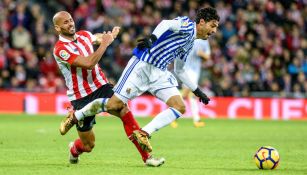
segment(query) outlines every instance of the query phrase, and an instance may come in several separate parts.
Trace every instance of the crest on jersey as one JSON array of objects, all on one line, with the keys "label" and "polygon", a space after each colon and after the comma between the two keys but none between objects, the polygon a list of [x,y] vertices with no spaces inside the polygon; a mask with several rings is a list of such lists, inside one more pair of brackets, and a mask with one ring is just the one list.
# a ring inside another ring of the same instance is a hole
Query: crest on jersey
[{"label": "crest on jersey", "polygon": [[131,88],[127,88],[126,91],[127,94],[130,94],[131,90]]},{"label": "crest on jersey", "polygon": [[188,26],[188,22],[186,21],[185,20],[182,24],[182,26]]},{"label": "crest on jersey", "polygon": [[60,57],[62,57],[65,61],[69,59],[70,55],[66,50],[61,50],[59,53]]}]

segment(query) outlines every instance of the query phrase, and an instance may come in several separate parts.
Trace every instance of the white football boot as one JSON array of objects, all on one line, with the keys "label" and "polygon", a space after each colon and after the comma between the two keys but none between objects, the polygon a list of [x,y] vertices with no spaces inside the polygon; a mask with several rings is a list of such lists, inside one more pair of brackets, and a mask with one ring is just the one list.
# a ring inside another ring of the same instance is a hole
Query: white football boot
[{"label": "white football boot", "polygon": [[74,157],[71,152],[72,151],[70,151],[73,146],[74,146],[74,142],[70,142],[68,146],[69,148],[69,162],[72,164],[77,164],[79,161],[79,155],[78,157]]},{"label": "white football boot", "polygon": [[145,165],[148,166],[154,167],[158,167],[164,164],[165,162],[165,158],[155,158],[152,156],[151,156],[145,161]]}]

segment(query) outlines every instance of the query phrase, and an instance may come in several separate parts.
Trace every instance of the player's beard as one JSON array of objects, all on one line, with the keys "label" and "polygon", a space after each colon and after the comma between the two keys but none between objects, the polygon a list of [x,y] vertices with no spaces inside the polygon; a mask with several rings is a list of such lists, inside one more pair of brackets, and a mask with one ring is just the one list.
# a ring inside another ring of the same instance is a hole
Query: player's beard
[{"label": "player's beard", "polygon": [[72,38],[73,36],[74,38],[75,32],[73,33],[64,33],[63,31],[62,35]]},{"label": "player's beard", "polygon": [[68,37],[74,37],[75,33],[75,30],[74,30],[71,32],[68,30],[61,28],[62,30],[61,29],[61,34]]},{"label": "player's beard", "polygon": [[201,36],[201,39],[206,40],[211,36],[211,33],[207,32]]},{"label": "player's beard", "polygon": [[207,40],[208,39],[210,35],[206,34],[205,35],[201,35],[197,36],[198,39]]},{"label": "player's beard", "polygon": [[197,37],[198,39],[207,40],[209,36],[208,35],[208,31],[207,31],[203,29],[198,31],[197,32]]}]

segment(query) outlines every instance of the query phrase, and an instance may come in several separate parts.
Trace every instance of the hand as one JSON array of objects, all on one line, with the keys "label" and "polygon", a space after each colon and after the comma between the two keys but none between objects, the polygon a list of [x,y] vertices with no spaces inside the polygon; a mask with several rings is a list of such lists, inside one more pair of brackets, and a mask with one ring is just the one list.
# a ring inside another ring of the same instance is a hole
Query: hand
[{"label": "hand", "polygon": [[198,87],[194,92],[193,90],[194,95],[198,97],[199,97],[199,101],[205,104],[206,106],[208,104],[210,100],[205,93],[203,93]]},{"label": "hand", "polygon": [[151,48],[152,44],[157,40],[157,37],[156,36],[152,34],[149,38],[144,38],[137,40],[138,44],[137,42],[137,47],[142,50],[147,48]]},{"label": "hand", "polygon": [[116,26],[112,29],[112,34],[114,39],[115,39],[120,31],[120,27]]},{"label": "hand", "polygon": [[108,47],[114,40],[112,33],[109,31],[107,33],[103,33],[101,37],[102,41],[101,43],[103,43],[107,45]]}]

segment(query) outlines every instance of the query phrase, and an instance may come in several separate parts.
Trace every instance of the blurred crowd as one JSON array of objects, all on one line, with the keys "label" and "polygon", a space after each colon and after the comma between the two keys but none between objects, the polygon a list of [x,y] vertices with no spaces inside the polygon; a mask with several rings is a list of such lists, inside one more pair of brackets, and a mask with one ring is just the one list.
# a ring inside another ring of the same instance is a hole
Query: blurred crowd
[{"label": "blurred crowd", "polygon": [[64,10],[69,11],[73,17],[78,30],[85,29],[94,33],[111,30],[116,25],[121,26],[122,30],[116,41],[110,46],[100,62],[101,67],[111,82],[115,83],[131,56],[137,38],[148,36],[162,19],[172,19],[178,16],[188,16],[193,19],[197,9],[201,7],[212,6],[216,8],[220,16],[220,25],[217,34],[209,39],[211,50],[211,60],[202,64],[203,69],[200,84],[203,89],[212,96],[238,96],[242,97],[257,96],[291,97],[296,98],[307,98],[307,11],[307,0],[227,0],[223,1],[169,0],[57,0],[50,1],[29,0],[0,0],[0,90],[7,90],[37,92],[66,92],[66,87],[52,54],[54,43],[58,40],[52,24],[52,17],[57,11]]}]

